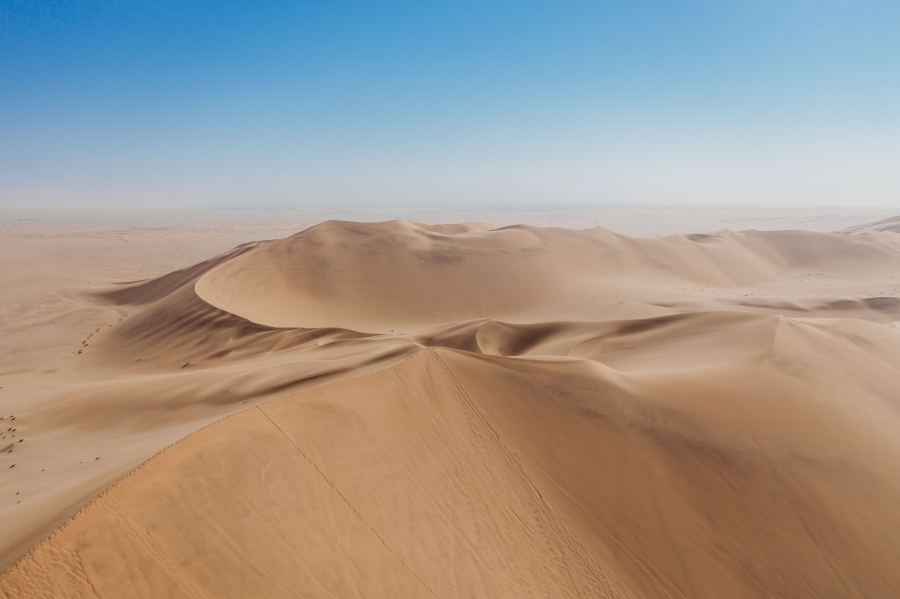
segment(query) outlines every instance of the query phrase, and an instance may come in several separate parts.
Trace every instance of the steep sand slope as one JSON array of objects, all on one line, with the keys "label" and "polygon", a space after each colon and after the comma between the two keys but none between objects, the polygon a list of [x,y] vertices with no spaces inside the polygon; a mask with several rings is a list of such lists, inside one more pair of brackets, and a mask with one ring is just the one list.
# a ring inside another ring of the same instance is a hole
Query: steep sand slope
[{"label": "steep sand slope", "polygon": [[[472,224],[435,227],[395,221],[371,224],[328,222],[283,240],[247,244],[214,259],[156,279],[112,288],[86,298],[109,318],[72,350],[68,384],[16,408],[17,420],[3,423],[0,489],[0,568],[10,565],[81,506],[150,455],[184,437],[103,495],[0,578],[6,596],[371,596],[888,597],[900,594],[898,371],[900,361],[900,237],[893,233],[730,232],[651,239],[626,238],[600,229],[578,231]],[[188,436],[192,431],[249,406],[255,406]]]},{"label": "steep sand slope", "polygon": [[606,575],[538,493],[512,451],[476,403],[457,384],[440,359],[426,351],[395,368],[256,407],[204,429],[155,458],[85,510],[4,579],[3,590],[10,596],[158,596],[240,597],[349,596],[533,596],[592,597],[617,596]]},{"label": "steep sand slope", "polygon": [[[591,352],[609,343],[629,346],[629,355],[618,371],[592,361],[565,359],[512,359],[428,349],[392,368],[265,403],[210,426],[166,450],[97,500],[2,579],[0,590],[10,597],[127,596],[248,597],[312,596],[645,597],[890,596],[900,588],[900,484],[900,419],[896,397],[882,393],[900,368],[900,337],[884,335],[880,346],[860,347],[840,323],[800,324],[773,317],[698,314],[696,327],[663,319],[628,337],[595,342]],[[699,355],[660,371],[661,343],[683,352],[691,345]],[[829,373],[813,384],[797,365],[813,361]],[[743,346],[709,360],[724,338]],[[823,353],[818,337],[832,335],[835,342]],[[868,364],[888,349],[890,364]],[[868,377],[848,382],[847,371]]]},{"label": "steep sand slope", "polygon": [[[899,353],[894,335],[882,346],[862,349],[842,332],[789,322],[766,323],[772,344],[756,343],[757,355],[729,353],[708,361],[730,333],[692,339],[697,359],[685,358],[676,368],[664,369],[658,358],[666,334],[616,339],[631,350],[615,371],[592,362],[482,359],[470,354],[451,354],[444,358],[464,387],[480,402],[517,449],[542,494],[593,553],[613,556],[604,565],[633,597],[891,597],[900,589],[900,518],[895,507],[900,497],[898,410],[895,389]],[[745,331],[735,331],[732,342],[752,341]],[[893,361],[888,368],[879,358],[887,350]],[[688,346],[680,341],[672,350],[687,352]],[[823,350],[822,337],[834,340]],[[824,377],[811,374],[826,369]]]}]

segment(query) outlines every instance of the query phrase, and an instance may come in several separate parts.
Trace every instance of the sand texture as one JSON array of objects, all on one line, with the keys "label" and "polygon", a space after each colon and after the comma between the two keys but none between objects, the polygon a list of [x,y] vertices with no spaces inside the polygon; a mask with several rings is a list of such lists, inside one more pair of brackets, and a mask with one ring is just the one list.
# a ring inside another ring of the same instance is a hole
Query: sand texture
[{"label": "sand texture", "polygon": [[[145,233],[116,257],[112,238],[1,241],[12,255],[52,246],[58,252],[32,261],[50,274],[9,270],[20,290],[4,313],[0,465],[0,597],[614,597],[645,598],[898,597],[900,593],[900,234],[882,223],[838,233],[746,231],[635,239],[598,228],[583,230],[481,224],[427,226],[404,221],[369,223],[329,221],[290,236],[246,243],[176,270],[167,264],[246,241],[248,234]],[[107,260],[87,274],[54,265],[76,260],[79,243]],[[147,264],[154,277],[131,276],[126,264]],[[96,284],[75,286],[88,275]]]}]

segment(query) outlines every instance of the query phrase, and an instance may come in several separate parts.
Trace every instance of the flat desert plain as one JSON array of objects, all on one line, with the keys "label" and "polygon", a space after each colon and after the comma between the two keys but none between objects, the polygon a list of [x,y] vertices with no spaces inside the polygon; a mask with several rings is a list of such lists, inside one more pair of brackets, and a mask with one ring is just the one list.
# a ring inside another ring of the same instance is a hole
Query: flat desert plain
[{"label": "flat desert plain", "polygon": [[581,229],[475,223],[432,225],[403,221],[366,223],[332,220],[310,227],[111,229],[3,231],[0,357],[0,597],[377,597],[784,598],[900,597],[900,223],[890,220],[833,233],[791,230],[630,237],[600,227]]}]

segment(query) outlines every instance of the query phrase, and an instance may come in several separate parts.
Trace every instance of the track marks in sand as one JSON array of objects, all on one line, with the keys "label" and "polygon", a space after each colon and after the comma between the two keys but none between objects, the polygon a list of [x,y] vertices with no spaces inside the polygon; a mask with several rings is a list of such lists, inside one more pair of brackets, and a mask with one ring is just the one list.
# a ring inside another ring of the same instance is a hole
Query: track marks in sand
[{"label": "track marks in sand", "polygon": [[432,596],[437,597],[437,595],[407,563],[403,559],[397,552],[393,550],[390,546],[378,532],[359,512],[346,498],[334,484],[310,458],[306,454],[265,412],[262,406],[257,406],[256,409],[267,418],[272,425],[293,445],[302,456],[306,460],[334,491],[340,498],[353,512],[372,532],[381,542],[416,579],[420,581],[422,585]]},{"label": "track marks in sand", "polygon": [[[586,569],[593,577],[605,597],[612,598],[624,597],[620,590],[613,585],[601,566],[589,555],[575,537],[566,528],[547,503],[526,473],[514,451],[500,433],[497,426],[473,398],[434,348],[428,350],[454,387],[458,400],[466,414],[468,423],[473,435],[487,439],[499,449],[509,470],[514,473],[518,481],[527,491],[532,510],[550,554],[554,556],[558,568],[557,572],[564,572],[569,579],[569,590],[577,590],[578,596],[585,597],[584,590],[575,579],[569,566],[569,561],[559,555],[567,553],[566,549],[577,557]],[[561,551],[554,550],[550,537],[561,540],[564,546]]]}]

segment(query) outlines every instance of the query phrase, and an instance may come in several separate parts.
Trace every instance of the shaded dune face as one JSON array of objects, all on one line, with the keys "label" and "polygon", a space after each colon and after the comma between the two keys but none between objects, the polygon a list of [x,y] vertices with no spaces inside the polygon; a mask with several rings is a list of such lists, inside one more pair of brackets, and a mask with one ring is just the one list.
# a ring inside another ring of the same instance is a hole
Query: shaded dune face
[{"label": "shaded dune face", "polygon": [[0,597],[700,597],[900,597],[900,334],[894,277],[900,278],[900,246],[892,233],[836,234],[746,232],[635,240],[600,229],[581,231],[476,224],[433,226],[394,221],[371,224],[328,222],[286,239],[254,243],[162,278],[115,287],[100,298],[135,312],[98,342],[90,363],[101,373],[130,372],[156,391],[123,401],[95,400],[46,416],[81,426],[122,428],[131,423],[212,423],[170,445],[93,501],[0,578]]}]

